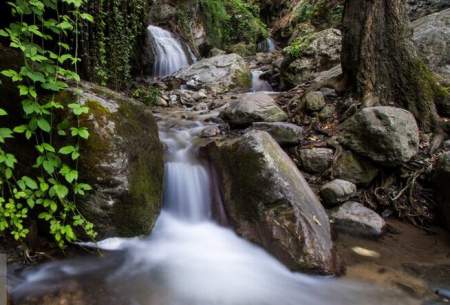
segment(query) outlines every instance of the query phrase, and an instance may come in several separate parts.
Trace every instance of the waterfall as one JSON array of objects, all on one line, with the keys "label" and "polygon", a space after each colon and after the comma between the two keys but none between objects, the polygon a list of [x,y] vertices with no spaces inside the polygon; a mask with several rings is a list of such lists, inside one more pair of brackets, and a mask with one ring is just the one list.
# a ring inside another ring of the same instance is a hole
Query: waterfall
[{"label": "waterfall", "polygon": [[153,76],[158,77],[164,77],[172,74],[187,66],[192,62],[196,60],[195,57],[189,47],[185,45],[170,32],[154,25],[150,25],[147,29],[149,39],[152,46],[154,57]]},{"label": "waterfall", "polygon": [[264,52],[268,53],[273,52],[276,50],[276,45],[273,39],[269,37],[264,40],[260,42],[259,42],[257,47],[259,52]]},{"label": "waterfall", "polygon": [[263,71],[258,70],[254,70],[251,72],[252,76],[252,92],[258,92],[262,91],[271,92],[273,91],[273,89],[270,84],[266,81],[260,78],[263,73]]},{"label": "waterfall", "polygon": [[181,128],[171,125],[170,129],[162,125],[161,138],[167,148],[164,208],[152,234],[146,238],[121,239],[115,238],[98,243],[98,247],[115,250],[104,258],[82,258],[77,260],[53,262],[31,270],[22,275],[22,280],[11,292],[18,301],[26,297],[33,297],[76,284],[88,298],[89,304],[104,305],[186,305],[252,305],[350,305],[398,304],[399,299],[384,302],[378,291],[363,285],[309,276],[292,272],[262,249],[236,235],[233,231],[214,222],[211,217],[210,173],[199,157],[194,143],[204,126],[197,123]]}]

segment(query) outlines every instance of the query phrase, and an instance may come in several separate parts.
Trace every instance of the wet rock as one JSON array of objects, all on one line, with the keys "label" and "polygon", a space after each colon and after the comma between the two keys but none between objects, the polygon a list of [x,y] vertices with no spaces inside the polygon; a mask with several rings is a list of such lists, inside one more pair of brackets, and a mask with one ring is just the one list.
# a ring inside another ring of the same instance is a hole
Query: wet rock
[{"label": "wet rock", "polygon": [[312,112],[317,112],[323,109],[326,104],[325,101],[323,93],[320,91],[314,91],[306,94],[304,98],[305,106],[306,110]]},{"label": "wet rock", "polygon": [[388,166],[394,166],[408,161],[417,154],[419,143],[419,133],[417,124],[413,115],[406,110],[399,108],[383,106],[373,107],[365,108],[341,124],[338,136],[338,141],[344,146],[361,155]]},{"label": "wet rock", "polygon": [[312,174],[316,173],[318,174],[323,172],[329,168],[331,164],[333,157],[334,153],[332,149],[326,148],[312,148],[310,149],[301,149],[299,152],[299,159],[301,164],[301,168],[307,172]]},{"label": "wet rock", "polygon": [[[448,9],[437,13],[426,16],[415,21],[412,25],[414,31],[413,40],[419,54],[433,71],[450,81],[450,9]],[[450,114],[450,106],[445,113]],[[450,8],[450,3],[448,5]]]},{"label": "wet rock", "polygon": [[315,78],[320,72],[328,70],[340,63],[341,43],[342,39],[340,30],[330,28],[314,34],[308,39],[310,41],[304,48],[300,57],[294,60],[289,58],[284,62],[281,77],[284,84],[288,87],[294,86]]},{"label": "wet rock", "polygon": [[356,184],[363,185],[369,185],[378,174],[379,170],[372,162],[356,155],[349,151],[344,150],[337,159],[333,166],[334,176],[341,179],[347,180]]},{"label": "wet rock", "polygon": [[332,222],[337,230],[348,234],[369,237],[378,237],[383,234],[386,225],[384,219],[372,210],[365,207],[361,204],[357,202],[347,202],[332,211],[330,217]]},{"label": "wet rock", "polygon": [[254,122],[279,122],[286,121],[288,118],[287,114],[277,105],[272,97],[264,93],[256,93],[252,94],[243,94],[238,96],[236,100],[231,101],[227,107],[221,112],[220,117],[233,126],[247,126]]},{"label": "wet rock", "polygon": [[237,233],[247,239],[260,245],[294,270],[304,270],[325,273],[330,273],[334,271],[334,258],[328,218],[319,201],[293,162],[277,143],[267,132],[251,130],[241,137],[221,140],[209,145],[207,151],[222,181],[225,209],[230,221]]},{"label": "wet rock", "polygon": [[228,92],[232,89],[241,89],[246,90],[250,88],[251,84],[251,78],[250,71],[244,59],[240,56],[236,54],[225,54],[203,59],[184,69],[176,73],[174,77],[183,81],[192,89],[199,90],[203,88],[220,93]]},{"label": "wet rock", "polygon": [[[163,165],[163,150],[158,135],[158,128],[150,109],[144,105],[110,90],[102,87],[87,83],[80,84],[81,101],[90,107],[90,113],[81,118],[81,125],[88,127],[90,134],[89,140],[81,142],[80,178],[93,186],[94,190],[86,200],[80,200],[78,208],[88,220],[94,223],[99,239],[115,236],[132,236],[149,234],[162,207]],[[73,100],[72,92],[65,92],[57,98],[64,102]]]},{"label": "wet rock", "polygon": [[340,179],[336,179],[324,185],[320,190],[320,194],[326,207],[332,207],[338,205],[338,204],[346,201],[352,197],[356,193],[357,189],[356,185],[351,182],[344,180]]},{"label": "wet rock", "polygon": [[203,129],[200,134],[200,137],[207,138],[219,136],[221,133],[221,131],[219,127],[217,126],[210,126]]},{"label": "wet rock", "polygon": [[297,125],[289,123],[281,122],[267,123],[269,122],[257,122],[252,124],[252,129],[267,131],[279,144],[283,146],[298,145],[303,136],[303,128]]},{"label": "wet rock", "polygon": [[435,191],[435,196],[438,202],[441,213],[441,217],[445,226],[450,230],[450,190],[449,186],[450,176],[450,152],[444,152],[439,158],[434,168],[433,186]]}]

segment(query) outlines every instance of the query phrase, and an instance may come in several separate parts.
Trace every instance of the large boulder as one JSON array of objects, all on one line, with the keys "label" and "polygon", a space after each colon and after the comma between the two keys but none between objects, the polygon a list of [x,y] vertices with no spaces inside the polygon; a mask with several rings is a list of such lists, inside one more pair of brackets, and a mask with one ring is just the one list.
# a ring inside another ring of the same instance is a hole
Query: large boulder
[{"label": "large boulder", "polygon": [[333,165],[333,173],[335,177],[349,181],[359,185],[369,185],[377,176],[380,170],[372,162],[353,153],[351,151],[343,150],[339,155],[336,161]]},{"label": "large boulder", "polygon": [[329,70],[340,63],[340,56],[342,45],[342,39],[341,32],[337,29],[330,28],[313,34],[309,37],[304,39],[301,53],[299,57],[294,59],[288,56],[283,64],[283,67],[281,76],[283,84],[288,87],[291,87],[315,78],[323,71]]},{"label": "large boulder", "polygon": [[181,80],[188,85],[188,87],[197,90],[203,88],[216,92],[221,93],[227,92],[233,89],[239,89],[246,90],[251,88],[251,74],[248,65],[242,57],[236,54],[225,54],[203,59],[184,69],[176,73],[174,77]]},{"label": "large boulder", "polygon": [[334,258],[329,221],[325,211],[317,198],[294,163],[267,132],[253,130],[240,137],[221,140],[207,146],[207,150],[211,160],[217,171],[222,184],[225,210],[229,220],[239,235],[266,248],[272,254],[294,270],[304,270],[322,273],[332,273],[334,269]]},{"label": "large boulder", "polygon": [[[144,105],[105,88],[83,82],[81,87],[75,90],[80,92],[80,101],[90,107],[90,113],[82,117],[81,124],[89,128],[90,136],[88,140],[81,143],[81,157],[79,165],[82,180],[92,185],[94,189],[85,200],[79,200],[79,209],[88,220],[94,223],[99,239],[115,236],[134,236],[150,233],[162,206],[163,173],[164,169],[163,156],[163,149],[158,137],[158,128],[150,110]],[[71,101],[74,94],[70,91],[63,93],[58,97],[63,101]]]},{"label": "large boulder", "polygon": [[220,113],[220,117],[233,126],[246,126],[251,124],[254,122],[279,122],[286,121],[288,118],[287,114],[277,105],[272,97],[264,93],[253,93],[251,94],[245,94],[239,95],[237,99],[230,102],[226,108]]},{"label": "large boulder", "polygon": [[435,195],[438,202],[441,213],[442,219],[447,228],[450,230],[450,189],[449,185],[450,177],[450,151],[449,151],[442,154],[439,158],[436,164],[434,169],[433,186],[435,191]]},{"label": "large boulder", "polygon": [[413,39],[419,54],[433,71],[439,74],[450,82],[450,9],[446,9],[446,10],[430,15],[424,17],[417,20],[412,24],[414,31]]},{"label": "large boulder", "polygon": [[332,149],[326,148],[306,148],[298,150],[298,155],[301,165],[302,170],[312,174],[320,174],[329,168],[332,163],[334,152]]},{"label": "large boulder", "polygon": [[419,130],[414,116],[406,110],[399,108],[383,106],[365,108],[341,124],[338,139],[341,144],[353,151],[374,161],[389,166],[399,165],[400,163],[408,161],[417,154],[419,146]]}]

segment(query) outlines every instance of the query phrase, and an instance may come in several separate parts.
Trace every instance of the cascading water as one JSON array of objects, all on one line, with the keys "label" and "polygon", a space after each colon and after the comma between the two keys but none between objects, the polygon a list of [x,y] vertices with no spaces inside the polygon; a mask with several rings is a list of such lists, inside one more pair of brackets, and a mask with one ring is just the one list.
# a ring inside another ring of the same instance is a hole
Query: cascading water
[{"label": "cascading water", "polygon": [[193,142],[204,126],[195,123],[187,127],[161,131],[161,137],[167,148],[166,173],[164,208],[150,237],[142,239],[110,239],[99,243],[98,247],[116,250],[104,258],[85,258],[73,261],[51,263],[26,273],[11,292],[17,299],[42,293],[77,283],[84,294],[90,295],[86,304],[105,305],[249,305],[331,305],[397,304],[398,300],[386,302],[383,298],[387,293],[380,294],[374,290],[365,286],[293,273],[262,249],[238,237],[232,230],[218,225],[211,218],[212,196],[210,190],[210,174],[197,155]]},{"label": "cascading water", "polygon": [[185,45],[170,32],[154,25],[151,25],[147,27],[148,36],[152,46],[154,57],[153,77],[162,77],[170,75],[189,65],[192,62],[196,60],[195,57],[189,47]]},{"label": "cascading water", "polygon": [[258,43],[258,49],[259,51],[268,53],[273,52],[276,50],[276,45],[273,39],[269,37],[262,41],[263,42]]},{"label": "cascading water", "polygon": [[265,80],[264,80],[260,78],[261,76],[264,72],[259,70],[254,70],[251,72],[252,76],[252,92],[258,92],[263,91],[268,92],[272,92],[273,90],[272,86]]}]

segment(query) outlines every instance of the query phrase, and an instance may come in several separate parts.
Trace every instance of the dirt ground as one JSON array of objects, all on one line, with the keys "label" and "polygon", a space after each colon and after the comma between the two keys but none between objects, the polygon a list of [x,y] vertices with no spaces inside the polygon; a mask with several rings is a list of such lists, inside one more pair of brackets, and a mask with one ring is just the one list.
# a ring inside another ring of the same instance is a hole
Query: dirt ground
[{"label": "dirt ground", "polygon": [[450,290],[450,234],[442,229],[434,228],[429,232],[421,230],[411,225],[395,220],[389,220],[388,225],[388,232],[378,240],[371,240],[349,236],[344,234],[338,234],[336,242],[337,250],[346,267],[346,272],[344,279],[363,281],[391,288],[398,288],[414,298],[427,300],[426,304],[450,304],[449,300],[441,296]]}]

